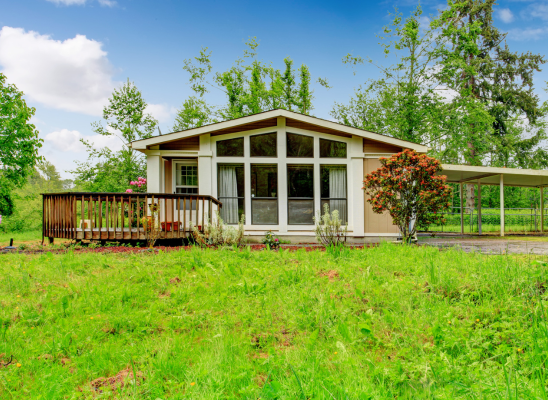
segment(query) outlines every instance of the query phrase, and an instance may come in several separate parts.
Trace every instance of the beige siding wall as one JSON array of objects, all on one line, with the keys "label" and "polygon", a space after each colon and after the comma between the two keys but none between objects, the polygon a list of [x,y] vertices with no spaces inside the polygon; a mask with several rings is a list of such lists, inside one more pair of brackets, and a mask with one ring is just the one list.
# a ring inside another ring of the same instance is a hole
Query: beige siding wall
[{"label": "beige siding wall", "polygon": [[[374,213],[370,204],[366,201],[367,196],[364,196],[364,220],[365,233],[380,233],[378,234],[388,233],[393,234],[398,232],[397,226],[392,224],[392,219],[388,213],[388,212],[381,214]],[[378,169],[381,165],[379,159],[373,158],[366,158],[364,161],[364,174],[367,174],[372,171]]]}]

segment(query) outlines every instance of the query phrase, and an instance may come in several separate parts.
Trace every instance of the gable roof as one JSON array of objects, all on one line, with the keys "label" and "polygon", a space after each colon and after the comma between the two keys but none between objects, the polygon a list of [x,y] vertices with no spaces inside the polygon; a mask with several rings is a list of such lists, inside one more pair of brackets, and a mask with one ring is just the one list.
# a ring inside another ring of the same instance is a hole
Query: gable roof
[{"label": "gable roof", "polygon": [[[149,147],[199,135],[216,133],[221,134],[242,131],[270,126],[276,127],[276,117],[284,117],[293,121],[304,125],[302,129],[317,130],[321,132],[337,134],[343,136],[352,135],[385,143],[400,147],[412,149],[424,153],[430,149],[427,146],[356,128],[323,119],[302,114],[282,109],[276,109],[231,120],[206,125],[199,127],[135,141],[131,143],[132,148],[139,150],[145,150]],[[304,127],[312,124],[313,127]]]}]

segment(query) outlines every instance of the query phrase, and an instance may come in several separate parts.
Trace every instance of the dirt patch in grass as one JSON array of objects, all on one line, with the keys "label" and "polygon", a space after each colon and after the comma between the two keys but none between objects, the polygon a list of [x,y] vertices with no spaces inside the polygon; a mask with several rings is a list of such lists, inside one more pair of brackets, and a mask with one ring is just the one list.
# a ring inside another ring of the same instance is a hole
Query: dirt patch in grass
[{"label": "dirt patch in grass", "polygon": [[318,274],[318,276],[322,277],[326,277],[328,278],[330,282],[340,279],[340,275],[339,275],[338,271],[334,270],[329,270],[327,271],[320,271]]},{"label": "dirt patch in grass", "polygon": [[92,389],[99,392],[102,392],[102,389],[109,388],[112,390],[117,390],[115,389],[122,388],[128,384],[135,379],[135,383],[138,387],[145,379],[143,373],[139,371],[136,372],[136,376],[134,379],[134,374],[131,368],[129,367],[119,372],[115,376],[107,377],[101,377],[94,380],[89,383]]},{"label": "dirt patch in grass", "polygon": [[5,354],[6,353],[0,353],[0,369],[8,366],[17,362],[17,360],[11,354],[8,358]]},{"label": "dirt patch in grass", "polygon": [[173,277],[175,278],[171,278],[170,281],[171,284],[179,284],[181,281],[182,280],[178,277]]},{"label": "dirt patch in grass", "polygon": [[[125,253],[129,254],[133,253],[152,254],[156,254],[160,251],[164,252],[179,251],[185,250],[187,251],[191,250],[196,246],[156,246],[152,249],[139,247],[119,246],[105,246],[93,248],[84,246],[72,248],[73,251],[79,253]],[[45,245],[36,246],[38,247],[22,250],[14,250],[9,252],[25,254],[60,253],[65,253],[72,250],[68,245],[66,249],[60,248],[51,248]],[[304,245],[283,245],[279,248],[291,252],[303,249],[308,252],[317,250],[322,251],[327,250],[322,245],[312,244],[306,244]],[[244,247],[248,247],[253,251],[266,251],[266,246],[262,244],[249,244]],[[372,247],[377,244],[368,244],[365,246],[348,246],[349,249],[362,249],[365,247]],[[0,254],[7,254],[8,251],[2,252],[0,246]],[[288,261],[297,264],[296,259]],[[215,249],[214,246],[209,248]]]}]

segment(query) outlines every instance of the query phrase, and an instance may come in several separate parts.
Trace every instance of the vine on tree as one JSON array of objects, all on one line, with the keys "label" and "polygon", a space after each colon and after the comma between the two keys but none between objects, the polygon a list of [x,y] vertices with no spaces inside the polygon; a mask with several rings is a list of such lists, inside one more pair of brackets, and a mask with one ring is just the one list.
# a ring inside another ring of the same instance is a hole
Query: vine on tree
[{"label": "vine on tree", "polygon": [[418,154],[414,151],[407,149],[388,158],[381,158],[381,167],[366,176],[363,189],[369,197],[367,201],[371,204],[374,212],[379,214],[388,211],[393,220],[393,223],[399,227],[404,243],[409,243],[416,233],[418,227],[425,227],[433,223],[443,223],[444,219],[440,212],[450,207],[451,190],[445,182],[446,176],[435,175],[441,171],[441,162],[424,154]]}]

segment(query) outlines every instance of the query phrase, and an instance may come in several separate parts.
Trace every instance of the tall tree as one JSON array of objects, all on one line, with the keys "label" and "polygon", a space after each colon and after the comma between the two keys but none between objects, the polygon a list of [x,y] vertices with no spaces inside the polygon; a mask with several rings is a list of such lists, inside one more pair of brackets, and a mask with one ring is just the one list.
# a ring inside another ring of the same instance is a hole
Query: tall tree
[{"label": "tall tree", "polygon": [[118,152],[106,147],[96,150],[91,142],[82,139],[81,141],[87,147],[89,154],[87,162],[78,163],[76,170],[72,171],[76,176],[76,181],[87,190],[94,191],[120,192],[126,190],[130,182],[140,176],[146,175],[146,164],[143,155],[133,150],[130,145],[132,141],[151,137],[158,123],[150,114],[145,113],[147,104],[136,86],[128,80],[122,87],[114,90],[107,106],[103,110],[103,118],[107,126],[105,128],[100,121],[91,124],[95,133],[105,136],[115,136],[122,142],[122,149]]},{"label": "tall tree", "polygon": [[378,36],[385,56],[396,60],[394,64],[385,66],[369,58],[365,60],[360,56],[349,54],[343,58],[343,63],[354,67],[359,64],[368,63],[377,67],[382,75],[378,79],[370,80],[356,91],[348,104],[335,103],[331,115],[341,123],[352,126],[415,142],[432,143],[444,134],[443,123],[444,107],[443,98],[437,93],[438,85],[433,78],[434,52],[438,44],[435,30],[421,24],[422,10],[419,5],[405,20],[400,13],[390,14],[392,18],[391,24],[384,27],[383,34]]},{"label": "tall tree", "polygon": [[183,102],[182,107],[177,112],[174,124],[172,130],[175,132],[202,126],[211,122],[212,114],[212,110],[205,101],[194,96],[192,96]]},{"label": "tall tree", "polygon": [[[177,117],[189,122],[183,125],[188,128],[197,126],[201,123],[206,123],[237,118],[273,109],[280,108],[307,114],[313,109],[313,91],[311,87],[312,78],[308,67],[303,64],[298,69],[299,79],[297,79],[292,60],[288,57],[284,59],[285,68],[283,72],[269,64],[257,60],[257,49],[259,45],[255,38],[251,38],[247,43],[243,58],[237,59],[232,67],[225,71],[217,72],[210,78],[213,68],[211,62],[211,52],[206,48],[202,49],[199,55],[193,59],[185,60],[184,70],[190,74],[190,84],[197,97],[192,97],[185,101]],[[226,104],[216,107],[210,106],[203,99],[212,88],[222,91],[226,96]],[[321,86],[329,88],[327,80],[318,78],[317,83]],[[175,123],[177,127],[182,125]]]},{"label": "tall tree", "polygon": [[29,175],[33,173],[35,165],[42,159],[38,154],[38,150],[42,145],[42,140],[38,136],[39,132],[30,121],[35,112],[34,108],[28,107],[23,97],[23,92],[19,91],[15,85],[7,84],[5,75],[0,72],[0,215],[10,215],[14,210],[14,204],[11,195],[13,189],[23,187]]},{"label": "tall tree", "polygon": [[[546,152],[537,146],[547,137],[542,120],[546,114],[534,92],[533,75],[545,61],[543,56],[530,53],[519,54],[510,51],[504,40],[506,35],[500,32],[493,24],[492,12],[496,0],[448,0],[448,6],[431,25],[440,30],[440,46],[434,53],[438,60],[437,80],[452,91],[451,110],[452,133],[445,144],[443,151],[445,158],[462,161],[472,165],[492,164],[490,165],[524,167],[530,164],[525,160],[531,160],[538,165],[547,165],[548,158]],[[466,205],[472,208],[474,200],[473,186],[469,185]],[[523,127],[532,126],[532,137],[525,138]]]}]

